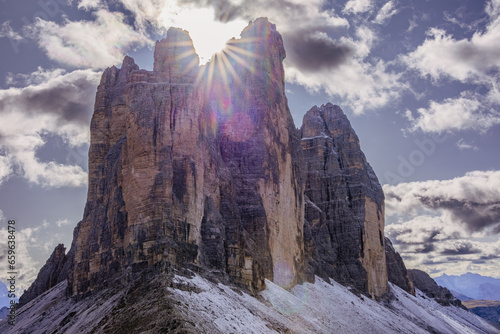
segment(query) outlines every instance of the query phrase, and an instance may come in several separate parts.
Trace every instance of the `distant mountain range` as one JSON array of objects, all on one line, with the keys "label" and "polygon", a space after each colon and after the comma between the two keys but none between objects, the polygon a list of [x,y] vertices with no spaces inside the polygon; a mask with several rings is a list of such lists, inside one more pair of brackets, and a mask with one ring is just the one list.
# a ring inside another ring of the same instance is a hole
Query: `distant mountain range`
[{"label": "distant mountain range", "polygon": [[468,273],[458,276],[444,274],[434,279],[438,285],[448,288],[456,297],[462,300],[474,299],[479,300],[500,300],[500,279],[480,275],[468,272]]}]

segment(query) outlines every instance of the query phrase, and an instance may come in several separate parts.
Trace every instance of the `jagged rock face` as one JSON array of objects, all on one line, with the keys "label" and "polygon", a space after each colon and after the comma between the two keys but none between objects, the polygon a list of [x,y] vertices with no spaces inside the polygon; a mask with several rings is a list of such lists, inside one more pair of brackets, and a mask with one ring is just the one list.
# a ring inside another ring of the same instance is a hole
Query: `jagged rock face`
[{"label": "jagged rock face", "polygon": [[440,304],[444,306],[454,305],[455,306],[463,307],[463,306],[460,300],[454,297],[452,293],[447,289],[438,285],[428,274],[423,271],[416,269],[409,269],[408,272],[409,276],[415,287],[419,289],[429,297],[434,299]]},{"label": "jagged rock face", "polygon": [[388,278],[389,282],[393,283],[402,289],[415,296],[415,290],[412,282],[409,277],[408,272],[404,263],[399,253],[396,252],[389,238],[385,237],[385,250],[387,266]]},{"label": "jagged rock face", "polygon": [[[302,232],[304,206],[299,154],[300,145],[284,93],[284,74],[282,64],[285,53],[280,35],[266,19],[257,19],[243,31],[241,40],[233,40],[225,53],[203,68],[199,68],[192,43],[187,32],[177,29],[169,29],[166,39],[157,42],[153,72],[140,70],[131,57],[126,57],[121,68],[108,68],[103,74],[96,97],[95,109],[91,124],[91,144],[89,154],[89,192],[83,219],[75,229],[73,266],[69,279],[69,293],[75,295],[90,292],[131,265],[135,268],[147,267],[162,260],[179,265],[187,263],[227,273],[234,281],[254,290],[262,289],[266,278],[285,286],[293,285],[302,279],[305,271]],[[226,71],[213,71],[225,65]]]},{"label": "jagged rock face", "polygon": [[19,307],[23,306],[43,293],[63,281],[67,279],[70,261],[67,260],[71,256],[70,254],[66,255],[65,252],[66,249],[63,244],[59,244],[39,272],[35,280],[19,299]]},{"label": "jagged rock face", "polygon": [[311,232],[306,235],[306,249],[314,260],[313,265],[317,274],[330,276],[341,282],[354,285],[360,290],[379,297],[388,291],[384,238],[384,197],[380,184],[360,148],[359,140],[346,116],[340,108],[329,103],[320,107],[314,107],[305,114],[301,130],[302,136],[301,140],[307,175],[305,189],[306,199],[304,229]]},{"label": "jagged rock face", "polygon": [[241,261],[239,253],[244,249],[245,270],[249,267],[261,277],[272,277],[274,281],[283,286],[291,286],[297,283],[304,266],[302,231],[303,209],[303,186],[300,174],[300,162],[297,158],[300,150],[300,144],[284,93],[284,73],[282,65],[285,54],[281,35],[264,20],[258,20],[243,31],[240,40],[229,41],[228,50],[216,58],[210,66],[218,68],[225,63],[229,63],[227,75],[219,70],[208,88],[208,113],[217,120],[217,133],[222,161],[231,177],[229,186],[221,187],[222,206],[229,209],[220,211],[224,221],[235,221],[239,231],[229,231],[228,269],[231,273],[237,268],[233,265]]}]

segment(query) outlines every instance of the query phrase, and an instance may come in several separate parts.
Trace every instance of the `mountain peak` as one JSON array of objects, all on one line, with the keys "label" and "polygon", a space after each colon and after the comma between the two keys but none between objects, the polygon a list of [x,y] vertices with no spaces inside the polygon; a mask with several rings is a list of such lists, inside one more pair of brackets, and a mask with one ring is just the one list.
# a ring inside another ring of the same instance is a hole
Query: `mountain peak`
[{"label": "mountain peak", "polygon": [[[89,190],[83,218],[75,229],[68,285],[69,295],[82,296],[93,293],[129,271],[135,272],[156,266],[189,267],[201,272],[217,272],[226,280],[255,293],[264,289],[266,279],[288,289],[302,281],[313,281],[315,275],[336,279],[374,298],[379,298],[389,290],[385,257],[383,195],[380,185],[360,148],[358,139],[342,109],[330,103],[312,109],[306,114],[301,139],[297,133],[285,96],[283,61],[285,52],[281,35],[265,17],[248,24],[232,47],[239,50],[242,56],[225,55],[234,72],[230,78],[219,70],[220,65],[198,67],[198,58],[188,32],[178,28],[169,29],[166,37],[155,44],[153,71],[140,70],[131,57],[125,57],[122,67],[106,69],[98,89],[91,127],[91,142],[89,152]],[[319,138],[311,141],[308,133]]]}]

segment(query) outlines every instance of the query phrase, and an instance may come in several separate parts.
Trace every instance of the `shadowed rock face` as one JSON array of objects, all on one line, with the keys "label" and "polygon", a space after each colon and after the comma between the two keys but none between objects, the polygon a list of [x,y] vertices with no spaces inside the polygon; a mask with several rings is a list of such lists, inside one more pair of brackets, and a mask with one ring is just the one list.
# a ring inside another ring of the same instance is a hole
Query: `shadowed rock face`
[{"label": "shadowed rock face", "polygon": [[376,298],[387,292],[387,274],[384,246],[384,197],[376,177],[360,149],[358,138],[341,109],[331,104],[310,110],[305,116],[302,130],[296,129],[286,102],[282,61],[286,56],[281,36],[267,19],[257,19],[241,32],[241,39],[229,41],[226,49],[200,68],[189,34],[181,29],[169,29],[166,38],[156,43],[153,71],[140,70],[132,58],[126,56],[120,69],[112,67],[105,70],[98,88],[91,126],[91,143],[89,153],[89,191],[83,219],[75,228],[68,279],[68,294],[82,296],[112,283],[113,279],[162,263],[220,273],[234,283],[254,292],[262,290],[266,278],[284,287],[290,287],[301,281],[314,279],[314,274],[332,277]]},{"label": "shadowed rock face", "polygon": [[399,253],[396,252],[389,238],[385,238],[385,247],[387,267],[388,277],[389,282],[393,283],[410,294],[415,295],[415,290],[412,282],[409,277],[408,272],[404,263]]},{"label": "shadowed rock face", "polygon": [[409,269],[408,272],[409,276],[415,287],[419,289],[429,297],[434,299],[440,304],[444,306],[454,305],[455,306],[463,307],[461,301],[453,296],[453,294],[447,289],[438,285],[428,274],[420,270],[416,269]]},{"label": "shadowed rock face", "polygon": [[30,287],[22,295],[19,300],[19,308],[43,293],[63,281],[67,279],[69,265],[72,260],[68,261],[72,254],[71,253],[65,254],[65,248],[63,244],[59,244],[55,249],[38,274],[36,279]]},{"label": "shadowed rock face", "polygon": [[319,107],[315,106],[305,114],[301,130],[302,136],[302,145],[307,174],[305,192],[306,203],[305,214],[305,229],[310,231],[309,253],[314,260],[313,264],[316,273],[330,276],[341,282],[353,285],[361,291],[367,292],[373,296],[380,296],[388,291],[387,274],[384,245],[384,196],[380,185],[372,169],[360,148],[358,138],[341,108],[330,103]]}]

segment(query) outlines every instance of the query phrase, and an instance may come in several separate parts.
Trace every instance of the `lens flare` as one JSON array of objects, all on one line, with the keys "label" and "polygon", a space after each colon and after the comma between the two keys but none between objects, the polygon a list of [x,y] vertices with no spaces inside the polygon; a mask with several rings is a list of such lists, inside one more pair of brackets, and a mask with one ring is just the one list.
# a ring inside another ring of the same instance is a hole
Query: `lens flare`
[{"label": "lens flare", "polygon": [[229,118],[225,125],[225,133],[228,138],[233,141],[239,142],[243,142],[249,139],[252,135],[254,131],[254,125],[251,119],[246,113],[242,112],[234,112]]}]

